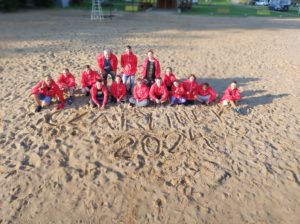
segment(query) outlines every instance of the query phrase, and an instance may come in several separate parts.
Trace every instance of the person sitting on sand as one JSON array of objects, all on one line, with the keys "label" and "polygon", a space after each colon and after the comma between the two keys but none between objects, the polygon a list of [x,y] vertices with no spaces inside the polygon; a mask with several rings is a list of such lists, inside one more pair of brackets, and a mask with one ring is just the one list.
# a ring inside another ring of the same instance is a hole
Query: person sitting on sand
[{"label": "person sitting on sand", "polygon": [[148,105],[149,103],[148,96],[149,98],[149,87],[145,84],[144,83],[142,79],[138,78],[136,81],[136,84],[133,90],[133,98],[132,96],[129,100],[131,106],[142,107],[144,107]]},{"label": "person sitting on sand", "polygon": [[183,85],[186,91],[186,97],[187,101],[186,104],[189,105],[193,105],[196,98],[198,86],[195,75],[191,74],[188,79],[183,82]]},{"label": "person sitting on sand", "polygon": [[186,102],[186,97],[185,99],[186,92],[182,83],[181,83],[177,80],[176,79],[173,83],[171,94],[171,106],[173,106],[176,104],[174,103],[181,104],[185,104]]},{"label": "person sitting on sand", "polygon": [[114,81],[116,73],[117,73],[118,60],[116,56],[116,55],[113,54],[111,50],[104,50],[103,53],[98,56],[97,60],[100,71],[101,71],[104,82],[104,85],[108,86],[107,85],[108,74],[112,79]]},{"label": "person sitting on sand", "polygon": [[137,57],[132,51],[132,47],[128,45],[127,47],[126,45],[125,51],[121,56],[122,75],[122,80],[125,85],[127,85],[128,78],[129,80],[130,89],[129,87],[129,91],[131,95],[133,90],[134,85],[135,75],[137,71],[137,61],[138,63]]},{"label": "person sitting on sand", "polygon": [[101,81],[100,79],[96,81],[96,83],[92,86],[91,91],[91,95],[90,104],[91,108],[93,108],[97,106],[99,110],[100,110],[104,109],[107,103],[108,99],[108,92],[107,87],[102,83],[102,79]]},{"label": "person sitting on sand", "polygon": [[37,106],[36,107],[35,112],[39,112],[45,107],[49,106],[51,102],[53,97],[58,97],[60,102],[57,107],[58,110],[63,109],[64,105],[64,100],[63,93],[55,82],[50,75],[46,75],[45,78],[32,88],[30,96],[34,99],[34,100]]},{"label": "person sitting on sand", "polygon": [[210,104],[210,103],[216,99],[218,95],[212,87],[207,83],[203,83],[198,86],[197,94],[197,99],[201,104],[206,105]]},{"label": "person sitting on sand", "polygon": [[74,90],[75,92],[76,84],[75,77],[71,74],[67,68],[65,68],[58,78],[56,83],[62,91],[68,94],[68,96],[67,100],[68,104],[72,104],[73,102]]},{"label": "person sitting on sand", "polygon": [[111,88],[111,102],[114,103],[121,103],[121,101],[125,101],[126,91],[126,85],[123,83],[120,75],[117,75],[114,82],[112,83]]},{"label": "person sitting on sand", "polygon": [[86,69],[82,72],[81,79],[82,93],[86,95],[87,96],[89,96],[90,92],[90,90],[94,84],[95,84],[97,80],[102,79],[100,75],[95,71],[91,69],[90,65],[86,65]]},{"label": "person sitting on sand", "polygon": [[160,77],[155,79],[155,83],[151,86],[149,96],[150,94],[150,100],[157,104],[158,105],[162,104],[168,100],[168,91],[166,86],[162,83],[162,79]]},{"label": "person sitting on sand", "polygon": [[237,105],[239,99],[240,101],[241,97],[238,87],[237,89],[237,82],[235,81],[233,81],[226,89],[224,92],[223,96],[220,101],[220,102],[223,106],[227,106],[230,104],[237,113],[240,113],[240,109]]},{"label": "person sitting on sand", "polygon": [[172,73],[172,69],[171,67],[167,67],[162,79],[163,84],[165,84],[168,90],[168,91],[172,91],[172,87],[173,83],[176,79],[175,75]]},{"label": "person sitting on sand", "polygon": [[152,50],[149,50],[147,54],[147,58],[143,61],[142,68],[142,72],[141,74],[144,81],[148,87],[151,87],[153,83],[154,83],[156,78],[160,77],[160,75],[161,71],[159,62],[155,57],[154,59],[154,54]]}]

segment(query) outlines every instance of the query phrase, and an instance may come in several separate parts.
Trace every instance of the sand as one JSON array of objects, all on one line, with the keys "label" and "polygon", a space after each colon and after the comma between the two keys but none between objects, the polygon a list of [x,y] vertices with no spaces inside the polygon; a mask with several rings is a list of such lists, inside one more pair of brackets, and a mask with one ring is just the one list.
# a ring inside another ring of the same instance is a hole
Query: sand
[{"label": "sand", "polygon": [[[178,15],[171,12],[118,13],[117,17],[100,22],[89,22],[89,11],[54,10],[0,14],[0,76],[1,80],[0,141],[0,223],[185,223],[300,223],[300,129],[299,125],[300,97],[299,85],[300,81],[300,20],[268,18],[216,18]],[[50,74],[56,78],[65,66],[76,76],[78,83],[83,66],[88,63],[97,70],[96,57],[103,48],[112,48],[119,56],[127,44],[131,44],[139,60],[139,69],[148,49],[153,49],[163,68],[171,66],[178,78],[183,79],[191,73],[196,73],[199,82],[208,81],[220,95],[232,79],[237,81],[243,96],[241,107],[244,115],[240,116],[229,109],[223,110],[216,104],[209,107],[202,106],[130,109],[126,107],[109,106],[105,111],[90,110],[86,98],[79,95],[74,104],[54,113],[53,107],[34,114],[34,104],[28,96],[31,88],[43,75]]]}]

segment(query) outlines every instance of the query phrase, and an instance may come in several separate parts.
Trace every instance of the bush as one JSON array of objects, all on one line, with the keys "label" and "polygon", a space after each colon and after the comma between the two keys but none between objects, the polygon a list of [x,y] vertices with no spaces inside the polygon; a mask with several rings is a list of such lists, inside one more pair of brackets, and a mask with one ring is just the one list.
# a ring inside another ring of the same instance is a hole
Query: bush
[{"label": "bush", "polygon": [[10,11],[14,11],[18,9],[20,5],[19,2],[19,0],[0,0],[0,11],[4,11],[8,12]]},{"label": "bush", "polygon": [[33,0],[33,4],[37,7],[50,7],[54,5],[54,0]]}]

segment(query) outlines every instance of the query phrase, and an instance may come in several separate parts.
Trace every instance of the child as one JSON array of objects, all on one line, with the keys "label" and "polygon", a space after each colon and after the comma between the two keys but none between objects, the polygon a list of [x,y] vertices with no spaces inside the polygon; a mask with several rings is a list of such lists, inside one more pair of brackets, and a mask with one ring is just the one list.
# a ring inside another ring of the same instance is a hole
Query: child
[{"label": "child", "polygon": [[160,65],[159,61],[155,58],[154,59],[154,54],[152,50],[149,50],[147,54],[147,58],[143,61],[142,68],[142,77],[148,87],[151,87],[152,85],[155,81],[155,79],[160,77],[161,70],[160,69]]},{"label": "child", "polygon": [[142,107],[144,107],[148,105],[149,103],[148,96],[149,98],[149,87],[145,84],[144,84],[142,79],[138,78],[135,86],[133,90],[133,96],[135,97],[131,97],[129,100],[131,106]]},{"label": "child", "polygon": [[150,91],[150,99],[157,104],[157,105],[162,104],[167,101],[168,97],[168,92],[167,87],[163,84],[162,83],[162,79],[160,77],[155,79],[155,83],[151,86]]},{"label": "child", "polygon": [[61,91],[65,92],[68,94],[68,98],[67,100],[68,104],[72,104],[73,103],[73,99],[74,93],[76,86],[75,77],[71,74],[67,68],[65,68],[62,73],[57,80],[57,82],[56,82],[59,87]]},{"label": "child", "polygon": [[185,104],[186,102],[186,97],[185,99],[186,92],[184,88],[182,83],[178,83],[180,82],[177,80],[175,80],[172,87],[171,106],[174,106],[175,103],[180,104]]},{"label": "child", "polygon": [[108,91],[106,86],[104,84],[103,86],[102,80],[97,80],[95,84],[92,86],[91,91],[91,95],[90,104],[91,108],[93,108],[97,106],[99,110],[100,110],[104,109],[107,103],[108,99]]},{"label": "child", "polygon": [[117,75],[114,82],[112,83],[111,88],[111,102],[114,103],[120,103],[122,100],[125,101],[124,97],[126,96],[126,86],[121,80],[121,76],[119,75]]},{"label": "child", "polygon": [[163,74],[162,82],[163,80],[163,84],[165,84],[169,92],[170,90],[171,92],[172,88],[173,83],[176,79],[175,75],[172,73],[172,69],[171,67],[167,67],[164,76]]},{"label": "child", "polygon": [[85,71],[82,72],[81,79],[82,93],[89,97],[90,93],[90,90],[92,87],[96,82],[98,80],[102,79],[99,74],[95,71],[91,69],[90,65],[86,65],[86,67]]},{"label": "child", "polygon": [[201,104],[206,105],[210,104],[210,103],[216,99],[218,95],[214,90],[212,87],[210,87],[208,83],[203,83],[198,86],[197,97],[197,99]]},{"label": "child", "polygon": [[220,103],[224,106],[228,106],[230,104],[237,113],[241,113],[240,109],[237,105],[239,99],[240,101],[241,97],[238,87],[237,89],[237,85],[236,81],[233,81],[227,88],[224,92],[224,94],[220,101]]},{"label": "child", "polygon": [[53,97],[57,96],[59,98],[60,102],[60,103],[57,107],[57,109],[63,109],[64,103],[64,99],[62,91],[60,90],[58,86],[49,74],[46,77],[35,86],[33,88],[30,95],[34,100],[37,106],[36,107],[35,112],[39,112],[41,111],[43,107],[45,107],[49,106],[51,102]]},{"label": "child", "polygon": [[183,86],[184,86],[186,93],[186,97],[187,101],[186,104],[189,105],[193,105],[196,98],[198,86],[195,75],[191,74],[188,78],[188,79],[183,82]]}]

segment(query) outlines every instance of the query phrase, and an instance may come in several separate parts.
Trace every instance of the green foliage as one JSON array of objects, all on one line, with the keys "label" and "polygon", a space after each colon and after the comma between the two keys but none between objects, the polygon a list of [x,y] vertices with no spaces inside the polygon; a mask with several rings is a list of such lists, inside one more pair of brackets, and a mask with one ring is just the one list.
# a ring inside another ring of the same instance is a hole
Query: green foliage
[{"label": "green foliage", "polygon": [[17,10],[19,8],[20,4],[19,0],[0,0],[0,11],[3,11],[8,12]]}]

